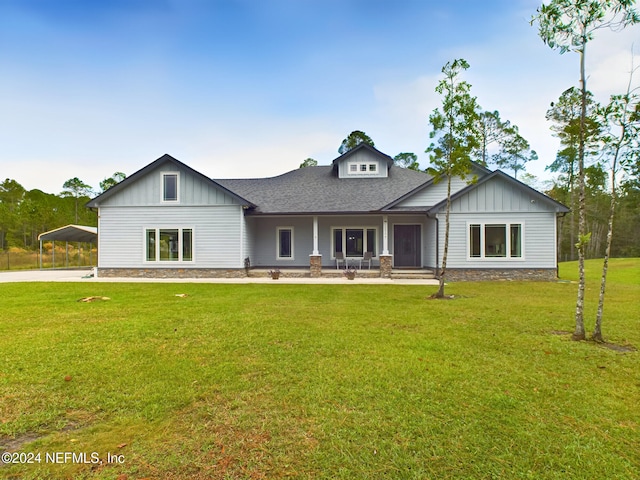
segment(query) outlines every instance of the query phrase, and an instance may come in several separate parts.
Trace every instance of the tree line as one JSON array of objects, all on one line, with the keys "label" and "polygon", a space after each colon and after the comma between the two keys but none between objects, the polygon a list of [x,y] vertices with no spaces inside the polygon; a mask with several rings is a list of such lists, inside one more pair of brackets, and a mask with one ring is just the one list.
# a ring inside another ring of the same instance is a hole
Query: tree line
[{"label": "tree line", "polygon": [[94,194],[103,192],[126,177],[124,173],[116,172],[113,176],[103,180],[100,184],[100,190],[96,192],[90,186],[76,177],[64,182],[60,195],[46,193],[38,189],[27,190],[14,179],[6,179],[0,183],[0,251],[7,250],[12,247],[29,250],[34,250],[38,248],[38,234],[70,224],[77,224],[89,226],[97,226],[97,218],[95,213],[83,207]]}]

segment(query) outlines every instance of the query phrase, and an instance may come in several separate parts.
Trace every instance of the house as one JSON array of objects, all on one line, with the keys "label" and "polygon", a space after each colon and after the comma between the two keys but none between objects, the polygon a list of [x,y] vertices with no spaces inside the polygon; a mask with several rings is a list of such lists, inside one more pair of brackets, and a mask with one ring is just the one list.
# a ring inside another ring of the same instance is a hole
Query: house
[{"label": "house", "polygon": [[[373,268],[381,276],[390,276],[392,269],[421,268],[437,270],[442,260],[445,228],[446,182],[437,183],[427,174],[394,166],[392,158],[366,144],[362,144],[332,161],[332,165],[301,168],[272,178],[213,180],[169,155],[164,155],[92,200],[86,205],[98,212],[99,276],[148,276],[173,277],[245,276],[245,267],[305,269],[310,276],[319,276],[337,268],[337,257],[344,256],[347,264],[359,266],[366,252],[371,252]],[[473,165],[474,184],[462,178],[452,178],[451,226],[446,278],[525,278],[548,279],[556,277],[556,217],[569,211],[565,206],[500,171],[491,171],[479,165]]]}]

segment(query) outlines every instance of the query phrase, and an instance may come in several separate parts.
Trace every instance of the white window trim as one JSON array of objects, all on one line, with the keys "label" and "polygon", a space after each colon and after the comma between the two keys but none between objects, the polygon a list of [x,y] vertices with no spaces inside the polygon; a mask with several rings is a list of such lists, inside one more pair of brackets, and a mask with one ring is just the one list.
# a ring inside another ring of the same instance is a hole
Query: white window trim
[{"label": "white window trim", "polygon": [[[518,262],[525,261],[525,222],[520,220],[515,221],[493,220],[484,220],[480,221],[467,221],[465,238],[466,238],[467,261],[492,262],[490,261],[503,262]],[[503,257],[497,256],[485,257],[485,225],[504,225],[506,228],[506,243],[505,248],[509,255]],[[511,240],[510,229],[512,225],[520,225],[521,229],[521,257],[510,257],[511,247]],[[471,250],[470,225],[480,225],[480,250],[481,256],[475,257],[471,255]]]},{"label": "white window trim", "polygon": [[[161,203],[168,204],[175,204],[180,202],[180,171],[162,171],[160,175],[160,199]],[[169,175],[176,175],[176,200],[165,200],[164,182],[165,176]]]},{"label": "white window trim", "polygon": [[[375,230],[376,246],[377,246],[375,254],[372,258],[378,259],[380,248],[379,228],[376,226],[330,226],[330,237],[331,259],[335,261],[335,235],[334,231],[337,229],[343,229],[342,237],[343,249],[346,244],[346,230],[351,229],[363,230],[363,239],[366,244],[367,239],[366,230]],[[357,259],[363,257],[347,257],[345,251],[345,258],[353,258]],[[364,252],[368,251],[363,244]]]},{"label": "white window trim", "polygon": [[[347,162],[347,171],[348,175],[369,176],[374,176],[379,174],[379,164],[376,162],[364,162]],[[370,165],[375,165],[375,170],[370,170]],[[366,170],[362,171],[361,168],[364,164]],[[355,171],[352,170],[352,166],[356,167]]]},{"label": "white window trim", "polygon": [[[294,241],[294,227],[289,226],[276,227],[276,259],[284,261],[293,261],[295,256]],[[291,230],[291,257],[280,257],[280,232],[283,230]]]},{"label": "white window trim", "polygon": [[[196,255],[195,240],[196,234],[194,226],[178,226],[172,225],[170,226],[164,225],[162,226],[145,226],[142,233],[143,239],[143,263],[150,265],[194,265],[196,261]],[[178,260],[160,260],[160,244],[159,240],[160,230],[175,230],[178,229]],[[191,260],[183,260],[183,230],[191,230],[192,234],[191,256]],[[155,251],[155,256],[156,260],[147,260],[147,230],[154,230],[156,234]]]}]

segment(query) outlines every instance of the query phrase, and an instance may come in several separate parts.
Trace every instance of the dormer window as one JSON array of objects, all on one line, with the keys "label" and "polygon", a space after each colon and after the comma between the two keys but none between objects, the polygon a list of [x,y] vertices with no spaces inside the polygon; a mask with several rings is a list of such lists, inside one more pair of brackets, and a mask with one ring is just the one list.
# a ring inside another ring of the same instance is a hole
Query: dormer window
[{"label": "dormer window", "polygon": [[178,173],[162,173],[162,202],[178,202]]},{"label": "dormer window", "polygon": [[376,174],[378,170],[376,163],[357,163],[349,163],[349,174],[354,175],[367,175]]}]

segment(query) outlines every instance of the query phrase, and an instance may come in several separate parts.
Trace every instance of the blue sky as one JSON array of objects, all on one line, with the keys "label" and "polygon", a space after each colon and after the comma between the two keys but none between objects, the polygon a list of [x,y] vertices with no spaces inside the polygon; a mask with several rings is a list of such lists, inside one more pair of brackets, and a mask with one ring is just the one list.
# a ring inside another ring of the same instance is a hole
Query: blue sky
[{"label": "blue sky", "polygon": [[[558,145],[544,117],[548,106],[567,88],[578,83],[578,56],[555,52],[544,45],[529,22],[540,2],[532,0],[441,1],[413,0],[0,0],[0,178],[14,178],[26,188],[59,193],[65,180],[76,176],[97,189],[100,181],[117,171],[131,174],[167,152],[213,179],[273,176],[294,169],[308,156],[328,165],[338,154],[339,143],[353,130],[364,130],[382,151],[392,156],[405,151],[417,153],[422,166],[428,165],[429,113],[441,103],[434,90],[445,62],[464,57],[472,67],[464,74],[481,106],[516,124],[541,157],[526,170],[542,178],[549,178],[543,168],[553,161]],[[640,26],[617,33],[600,32],[588,52],[589,89],[602,101],[625,88],[630,67],[632,42],[640,40]]]}]

